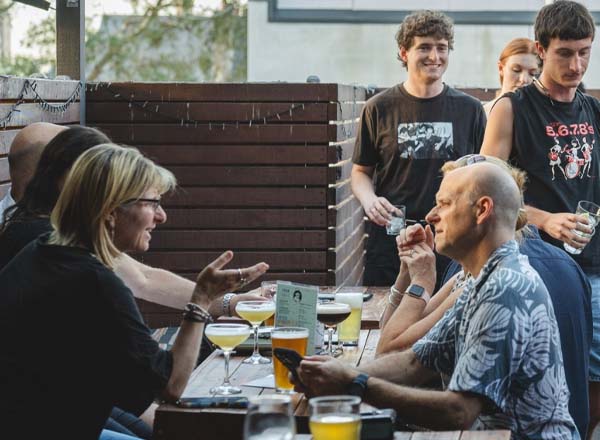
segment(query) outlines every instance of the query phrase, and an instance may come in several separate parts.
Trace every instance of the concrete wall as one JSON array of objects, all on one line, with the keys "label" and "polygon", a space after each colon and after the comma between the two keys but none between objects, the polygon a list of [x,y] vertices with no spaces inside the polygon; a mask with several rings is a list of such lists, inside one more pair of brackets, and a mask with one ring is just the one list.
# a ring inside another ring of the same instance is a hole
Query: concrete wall
[{"label": "concrete wall", "polygon": [[[268,1],[249,1],[248,6],[248,81],[305,81],[308,75],[318,75],[322,82],[332,82],[365,85],[389,86],[404,80],[407,73],[396,59],[397,50],[394,37],[398,24],[303,23],[268,22]],[[523,36],[533,38],[533,26],[469,25],[456,25],[455,30],[455,49],[451,54],[445,81],[451,85],[461,87],[498,87],[498,78],[496,64],[497,58],[503,47],[510,39]],[[592,59],[584,81],[587,87],[600,89],[600,37],[594,43]]]}]

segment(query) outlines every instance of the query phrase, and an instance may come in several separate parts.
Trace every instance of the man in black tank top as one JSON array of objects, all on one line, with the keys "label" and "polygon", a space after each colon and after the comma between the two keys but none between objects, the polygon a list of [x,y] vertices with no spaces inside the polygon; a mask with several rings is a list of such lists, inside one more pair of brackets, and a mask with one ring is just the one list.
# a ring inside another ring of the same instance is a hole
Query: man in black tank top
[{"label": "man in black tank top", "polygon": [[588,200],[600,204],[600,141],[600,101],[577,90],[588,67],[595,30],[593,18],[585,7],[573,1],[557,1],[542,8],[538,14],[534,27],[538,53],[543,65],[541,76],[532,84],[502,97],[491,111],[481,152],[508,160],[527,172],[529,181],[524,195],[529,222],[535,224],[540,230],[543,239],[561,247],[566,244],[579,249],[585,247],[582,253],[573,256],[588,276],[592,286],[592,310],[594,325],[594,340],[591,346],[589,384],[590,422],[588,431],[590,435],[600,419],[600,232],[591,239],[578,235],[573,231],[591,232],[585,218],[574,214],[579,200]]}]

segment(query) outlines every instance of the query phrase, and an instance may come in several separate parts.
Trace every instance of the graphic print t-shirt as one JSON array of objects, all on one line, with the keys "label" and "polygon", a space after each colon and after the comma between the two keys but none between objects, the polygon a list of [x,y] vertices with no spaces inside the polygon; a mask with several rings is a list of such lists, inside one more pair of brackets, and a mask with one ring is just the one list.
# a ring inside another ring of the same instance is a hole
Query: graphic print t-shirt
[{"label": "graphic print t-shirt", "polygon": [[486,120],[481,103],[474,98],[445,85],[442,93],[433,98],[421,99],[408,94],[402,85],[397,85],[369,99],[363,110],[353,158],[355,164],[375,167],[374,181],[376,194],[387,198],[391,203],[407,205],[407,218],[422,219],[434,204],[434,198],[441,181],[440,167],[447,161],[456,159],[466,154],[478,152],[482,143]]},{"label": "graphic print t-shirt", "polygon": [[[512,103],[514,114],[513,147],[510,160],[518,167],[527,172],[528,180],[525,195],[525,202],[537,208],[553,213],[564,212],[575,212],[579,200],[587,200],[600,204],[600,188],[598,179],[600,174],[599,156],[600,104],[598,100],[590,96],[577,92],[574,100],[568,103],[551,100],[540,92],[533,84],[508,95]],[[600,273],[600,247],[599,234],[595,234],[591,242],[587,245],[582,254],[572,256],[586,272]],[[542,233],[543,239],[561,247],[563,243]]]}]

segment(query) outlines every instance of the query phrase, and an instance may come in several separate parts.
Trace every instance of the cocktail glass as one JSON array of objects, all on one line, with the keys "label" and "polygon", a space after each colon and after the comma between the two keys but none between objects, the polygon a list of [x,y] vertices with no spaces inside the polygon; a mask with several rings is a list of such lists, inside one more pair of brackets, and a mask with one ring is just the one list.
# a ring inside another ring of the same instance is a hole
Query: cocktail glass
[{"label": "cocktail glass", "polygon": [[205,334],[209,340],[223,350],[225,362],[225,375],[223,383],[219,386],[215,387],[210,390],[211,394],[228,395],[237,394],[241,393],[241,389],[231,385],[229,378],[229,361],[232,350],[247,339],[251,333],[251,328],[245,324],[209,324],[205,330]]},{"label": "cocktail glass", "polygon": [[348,318],[351,313],[351,309],[350,305],[336,302],[331,302],[327,303],[321,303],[317,305],[317,320],[322,323],[323,323],[328,332],[328,339],[327,354],[333,357],[332,342],[334,333],[338,324]]},{"label": "cocktail glass", "polygon": [[275,312],[275,303],[270,300],[265,301],[240,301],[236,306],[236,310],[237,314],[251,323],[253,328],[254,336],[254,348],[252,356],[244,360],[243,363],[247,363],[255,365],[272,363],[270,359],[260,355],[258,347],[258,330],[263,321],[272,316]]}]

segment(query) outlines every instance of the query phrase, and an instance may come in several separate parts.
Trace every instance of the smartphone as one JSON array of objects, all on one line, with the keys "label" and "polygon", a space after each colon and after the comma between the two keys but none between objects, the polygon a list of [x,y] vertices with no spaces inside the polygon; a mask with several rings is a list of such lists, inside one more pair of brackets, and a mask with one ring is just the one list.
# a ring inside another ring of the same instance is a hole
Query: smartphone
[{"label": "smartphone", "polygon": [[245,397],[215,396],[213,397],[204,397],[184,398],[180,399],[177,403],[178,406],[186,408],[216,408],[239,409],[244,409],[248,407],[248,399]]},{"label": "smartphone", "polygon": [[303,358],[299,353],[291,349],[284,348],[278,347],[279,348],[274,348],[273,353],[278,360],[290,371],[294,379],[297,383],[302,384],[297,372],[297,368],[298,368]]}]

